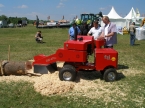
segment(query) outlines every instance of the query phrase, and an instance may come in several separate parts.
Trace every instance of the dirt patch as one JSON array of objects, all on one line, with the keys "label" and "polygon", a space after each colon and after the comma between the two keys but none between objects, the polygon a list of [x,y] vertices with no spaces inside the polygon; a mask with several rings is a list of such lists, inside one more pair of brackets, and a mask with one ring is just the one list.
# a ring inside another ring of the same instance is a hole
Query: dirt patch
[{"label": "dirt patch", "polygon": [[34,85],[35,90],[39,92],[44,95],[60,94],[70,91],[74,88],[74,84],[71,82],[60,81],[58,77],[58,73],[56,71],[56,73],[45,75],[40,76],[42,77],[38,77],[32,80],[35,82]]},{"label": "dirt patch", "polygon": [[[71,96],[83,96],[91,98],[98,98],[96,99],[103,98],[106,100],[111,101],[111,100],[110,96],[113,95],[118,97],[122,97],[126,96],[126,92],[122,91],[118,86],[114,86],[116,82],[110,83],[105,82],[105,81],[100,79],[101,75],[99,72],[80,72],[78,73],[76,81],[74,82],[60,81],[58,75],[58,71],[55,71],[57,72],[45,74],[41,76],[30,76],[32,77],[26,76],[1,76],[0,81],[18,81],[22,80],[32,82],[34,83],[34,87],[37,92],[39,92],[43,95],[49,95],[60,94],[69,98]],[[123,70],[118,70],[125,76],[134,75],[140,73],[142,73],[134,70],[125,69]],[[58,67],[62,67],[63,63],[57,63]]]}]

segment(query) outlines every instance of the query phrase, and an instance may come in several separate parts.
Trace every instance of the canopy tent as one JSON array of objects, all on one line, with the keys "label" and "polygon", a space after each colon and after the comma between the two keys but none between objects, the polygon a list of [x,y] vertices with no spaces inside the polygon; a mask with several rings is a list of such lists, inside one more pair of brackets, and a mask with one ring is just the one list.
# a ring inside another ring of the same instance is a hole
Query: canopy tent
[{"label": "canopy tent", "polygon": [[139,18],[140,17],[140,13],[138,9],[136,9],[136,17]]},{"label": "canopy tent", "polygon": [[[109,14],[105,16],[108,16],[111,22],[116,24],[118,26],[125,27],[126,25],[126,20],[124,19],[119,15],[118,14],[115,10],[114,7],[112,7],[109,13],[107,13]],[[101,23],[102,27],[104,25],[102,21]]]},{"label": "canopy tent", "polygon": [[107,16],[111,19],[122,19],[122,17],[118,15],[113,6],[112,8],[108,15]]},{"label": "canopy tent", "polygon": [[132,7],[130,11],[126,16],[126,17],[123,18],[125,19],[136,19],[136,13],[133,7]]},{"label": "canopy tent", "polygon": [[138,8],[136,13],[133,7],[132,7],[130,11],[126,16],[126,17],[123,18],[126,19],[127,22],[129,22],[127,26],[128,29],[130,24],[130,23],[135,22],[135,24],[137,27],[141,25],[140,24],[142,20],[142,17],[141,19],[140,14]]}]

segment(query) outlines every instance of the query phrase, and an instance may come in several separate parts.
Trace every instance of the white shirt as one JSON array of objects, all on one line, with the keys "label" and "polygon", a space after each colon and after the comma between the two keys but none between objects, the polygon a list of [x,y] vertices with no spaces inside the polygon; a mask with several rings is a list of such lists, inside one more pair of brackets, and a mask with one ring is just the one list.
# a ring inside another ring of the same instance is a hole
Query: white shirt
[{"label": "white shirt", "polygon": [[109,23],[105,28],[105,35],[109,34],[108,33]]},{"label": "white shirt", "polygon": [[102,32],[102,28],[101,27],[97,27],[99,28],[92,27],[88,33],[91,34],[93,35],[91,36],[93,36],[96,41],[98,37],[99,37]]},{"label": "white shirt", "polygon": [[[105,28],[105,37],[108,33],[109,23]],[[104,38],[107,39],[107,37]]]}]

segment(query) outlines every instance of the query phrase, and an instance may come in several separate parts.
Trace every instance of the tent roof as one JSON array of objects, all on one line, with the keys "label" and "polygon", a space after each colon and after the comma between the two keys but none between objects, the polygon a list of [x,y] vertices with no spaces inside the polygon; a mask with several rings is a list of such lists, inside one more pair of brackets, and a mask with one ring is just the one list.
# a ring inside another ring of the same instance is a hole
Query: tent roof
[{"label": "tent roof", "polygon": [[136,9],[136,17],[139,18],[140,17],[140,13],[138,9]]},{"label": "tent roof", "polygon": [[136,11],[135,13],[133,6],[130,11],[126,17],[123,18],[126,19],[131,19],[136,18]]},{"label": "tent roof", "polygon": [[122,17],[118,15],[113,6],[112,8],[108,15],[107,16],[111,19],[122,19]]}]

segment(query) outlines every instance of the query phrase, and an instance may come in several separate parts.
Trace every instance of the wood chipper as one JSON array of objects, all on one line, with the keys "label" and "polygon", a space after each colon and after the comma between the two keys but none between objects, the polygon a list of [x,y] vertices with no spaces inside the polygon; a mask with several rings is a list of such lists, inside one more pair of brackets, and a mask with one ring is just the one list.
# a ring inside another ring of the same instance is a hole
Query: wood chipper
[{"label": "wood chipper", "polygon": [[[83,70],[85,71],[89,70],[101,72],[105,81],[110,82],[115,81],[117,78],[117,71],[116,71],[118,63],[118,53],[116,50],[109,48],[105,48],[101,47],[104,46],[105,42],[105,40],[93,40],[95,39],[91,36],[79,36],[79,35],[75,37],[75,40],[68,40],[65,42],[64,43],[64,47],[57,50],[56,53],[48,56],[42,54],[34,56],[34,61],[32,64],[34,67],[34,72],[37,73],[44,71],[46,70],[42,69],[41,71],[41,66],[44,67],[42,66],[48,67],[46,66],[51,66],[56,69],[57,69],[56,63],[57,61],[64,62],[63,66],[59,71],[59,78],[60,80],[69,81],[73,81],[76,79],[77,73],[78,72],[81,70],[82,72]],[[88,60],[89,55],[93,55],[94,57],[94,63],[89,63]],[[95,45],[94,43],[95,41]]]}]

